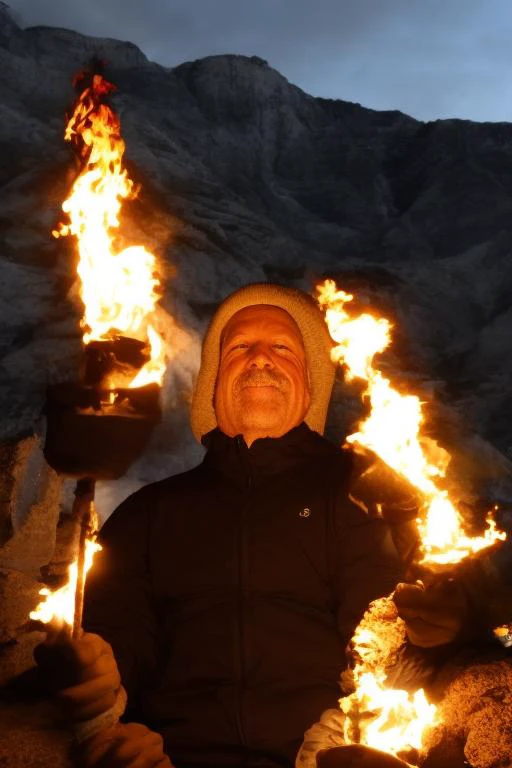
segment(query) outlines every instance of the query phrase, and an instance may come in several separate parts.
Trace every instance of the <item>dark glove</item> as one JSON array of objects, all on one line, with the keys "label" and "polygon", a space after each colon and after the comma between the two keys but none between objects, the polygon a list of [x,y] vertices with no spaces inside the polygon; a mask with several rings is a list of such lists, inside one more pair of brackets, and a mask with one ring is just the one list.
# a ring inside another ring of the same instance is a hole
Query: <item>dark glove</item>
[{"label": "dark glove", "polygon": [[509,536],[507,540],[494,547],[483,550],[476,555],[463,561],[458,568],[457,578],[464,586],[465,591],[472,603],[475,616],[481,627],[488,630],[497,626],[512,623],[512,543]]},{"label": "dark glove", "polygon": [[115,704],[121,681],[111,646],[97,634],[85,633],[77,640],[73,640],[63,632],[57,635],[50,635],[48,641],[34,649],[34,656],[43,676],[52,690],[58,697],[63,706],[65,713],[71,720],[82,721],[95,717],[110,709]]},{"label": "dark glove", "polygon": [[457,640],[468,623],[469,607],[467,598],[459,583],[455,579],[439,580],[439,581],[426,587],[421,584],[398,584],[393,597],[399,616],[405,621],[407,636],[412,644],[425,648],[430,648],[447,644]]},{"label": "dark glove", "polygon": [[395,757],[362,745],[354,745],[339,747],[323,750],[317,753],[317,768],[406,768],[408,764]]}]

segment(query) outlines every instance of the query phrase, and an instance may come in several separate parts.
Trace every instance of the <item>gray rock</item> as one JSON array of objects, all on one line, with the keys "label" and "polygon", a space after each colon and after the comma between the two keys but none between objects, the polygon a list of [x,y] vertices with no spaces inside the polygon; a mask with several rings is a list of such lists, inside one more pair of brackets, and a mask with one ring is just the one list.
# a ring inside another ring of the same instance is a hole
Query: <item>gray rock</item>
[{"label": "gray rock", "polygon": [[0,484],[5,495],[4,507],[9,513],[12,534],[0,548],[0,569],[18,571],[35,579],[39,578],[41,567],[49,563],[55,548],[56,527],[59,516],[62,479],[44,462],[40,438],[30,437],[16,444],[9,470],[0,476]]},{"label": "gray rock", "polygon": [[8,701],[0,700],[0,721],[2,725],[0,732],[0,764],[1,768],[57,768],[71,768],[72,763],[70,759],[71,737],[69,732],[55,727],[55,712],[50,702],[42,700],[26,702],[20,700]]},{"label": "gray rock", "polygon": [[[42,585],[20,571],[8,570],[0,570],[0,613],[2,620],[0,627],[0,645],[13,641],[21,632],[21,628],[27,623],[30,611],[34,609],[39,601],[39,591]],[[2,661],[0,668],[4,667]]]},{"label": "gray rock", "polygon": [[15,683],[26,673],[34,669],[35,665],[34,653],[34,649],[45,640],[46,635],[42,632],[25,630],[19,632],[16,638],[8,642],[0,644],[0,698],[5,686]]}]

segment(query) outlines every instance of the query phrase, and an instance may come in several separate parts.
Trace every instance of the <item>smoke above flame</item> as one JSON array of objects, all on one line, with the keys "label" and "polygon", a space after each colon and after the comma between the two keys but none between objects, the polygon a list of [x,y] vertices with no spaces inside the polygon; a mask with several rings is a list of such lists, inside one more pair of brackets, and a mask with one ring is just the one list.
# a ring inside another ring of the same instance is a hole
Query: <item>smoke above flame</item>
[{"label": "smoke above flame", "polygon": [[[61,223],[53,233],[55,237],[75,236],[77,244],[79,259],[77,270],[80,280],[84,314],[82,322],[84,345],[93,340],[113,339],[122,335],[145,342],[150,347],[151,358],[129,385],[139,387],[153,382],[161,383],[165,367],[162,342],[155,327],[155,307],[159,297],[159,280],[156,273],[156,257],[142,245],[132,245],[120,249],[119,218],[123,202],[134,198],[139,192],[123,164],[125,144],[120,134],[120,119],[104,99],[116,89],[98,73],[90,76],[76,103],[73,113],[66,127],[65,140],[75,144],[81,163],[81,169],[62,208],[68,218],[68,223]],[[76,79],[80,82],[86,78],[82,75]]]},{"label": "smoke above flame", "polygon": [[[358,445],[374,453],[418,490],[422,503],[417,522],[422,549],[422,562],[426,564],[458,563],[468,555],[490,546],[506,537],[498,531],[490,513],[484,536],[472,537],[466,536],[462,518],[446,492],[439,484],[445,475],[449,458],[445,451],[433,449],[420,435],[424,419],[420,399],[413,394],[401,394],[374,365],[374,358],[387,347],[391,339],[391,325],[387,319],[376,317],[369,313],[355,314],[348,311],[354,296],[338,289],[334,281],[326,281],[317,287],[317,300],[323,310],[330,335],[336,345],[331,352],[333,360],[344,365],[347,380],[360,379],[367,385],[364,395],[370,406],[370,414],[358,427],[358,431],[347,438],[347,443]],[[413,694],[386,686],[386,676],[382,661],[391,651],[393,633],[400,632],[405,641],[405,627],[389,597],[373,602],[355,633],[352,644],[357,659],[354,670],[355,692],[339,702],[347,717],[345,721],[345,738],[348,743],[357,742],[399,756],[421,749],[422,735],[435,721],[436,707],[428,703],[422,689]],[[380,656],[380,663],[374,664],[374,656]]]}]

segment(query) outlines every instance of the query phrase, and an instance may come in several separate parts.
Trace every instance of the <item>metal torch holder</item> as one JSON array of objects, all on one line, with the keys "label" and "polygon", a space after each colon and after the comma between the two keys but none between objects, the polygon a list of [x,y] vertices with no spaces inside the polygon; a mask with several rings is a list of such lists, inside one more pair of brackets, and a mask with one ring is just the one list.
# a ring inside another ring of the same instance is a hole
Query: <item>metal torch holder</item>
[{"label": "metal torch holder", "polygon": [[72,635],[77,638],[81,630],[85,579],[85,541],[97,531],[94,505],[95,480],[108,480],[120,478],[145,449],[155,425],[160,421],[161,413],[159,398],[160,388],[156,383],[137,388],[108,388],[105,384],[113,370],[118,367],[138,370],[147,358],[145,346],[137,340],[121,338],[110,341],[93,343],[86,348],[81,381],[57,384],[48,388],[46,405],[47,425],[44,453],[47,463],[60,475],[77,479],[73,514],[79,525],[78,575]]}]

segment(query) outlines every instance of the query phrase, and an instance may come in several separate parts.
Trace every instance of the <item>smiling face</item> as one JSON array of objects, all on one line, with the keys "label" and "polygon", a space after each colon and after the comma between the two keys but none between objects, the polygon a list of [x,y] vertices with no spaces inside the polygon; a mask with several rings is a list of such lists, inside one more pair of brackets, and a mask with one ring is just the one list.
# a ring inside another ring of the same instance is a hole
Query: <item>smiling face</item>
[{"label": "smiling face", "polygon": [[221,339],[220,360],[214,398],[214,406],[218,427],[229,436],[242,434],[248,446],[259,437],[279,437],[302,422],[308,410],[310,401],[307,366],[303,342],[298,326],[287,312],[277,307],[268,305],[253,305],[240,310],[226,324]]}]

